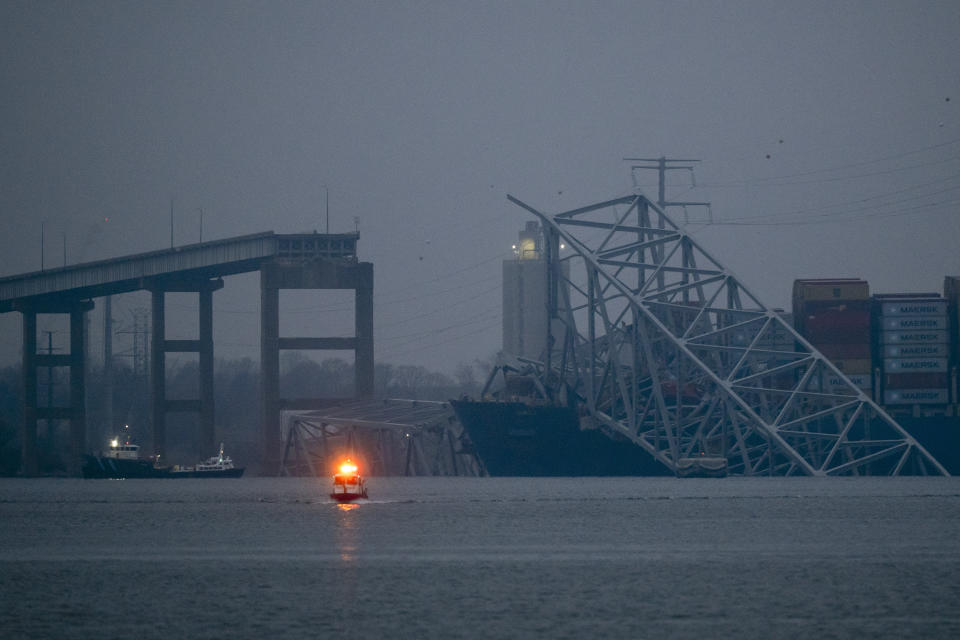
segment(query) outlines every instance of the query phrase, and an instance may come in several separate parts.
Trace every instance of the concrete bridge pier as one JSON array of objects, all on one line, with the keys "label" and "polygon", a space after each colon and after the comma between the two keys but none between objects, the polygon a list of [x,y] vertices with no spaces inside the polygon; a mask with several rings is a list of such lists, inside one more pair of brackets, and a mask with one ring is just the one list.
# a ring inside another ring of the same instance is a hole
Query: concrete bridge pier
[{"label": "concrete bridge pier", "polygon": [[[166,279],[149,283],[144,287],[151,291],[152,301],[152,315],[150,381],[151,408],[153,437],[152,454],[161,456],[161,461],[166,460],[166,414],[173,412],[199,412],[200,449],[211,456],[215,450],[213,372],[213,327],[212,294],[224,286],[221,278],[215,279]],[[165,296],[166,292],[196,292],[199,297],[199,334],[196,340],[167,340],[165,330]],[[169,400],[166,396],[165,374],[166,354],[174,352],[199,353],[199,397],[194,399],[183,399]]]},{"label": "concrete bridge pier", "polygon": [[[70,420],[70,453],[66,463],[67,471],[70,476],[79,476],[81,472],[82,458],[86,448],[85,365],[85,313],[93,308],[93,302],[88,300],[67,300],[63,301],[42,301],[17,304],[17,308],[22,314],[23,346],[22,369],[23,397],[23,418],[21,434],[21,446],[22,474],[28,478],[39,475],[39,461],[37,447],[37,420]],[[70,354],[37,353],[37,314],[70,314]],[[69,369],[69,406],[38,407],[38,369],[42,367],[64,367]]]},{"label": "concrete bridge pier", "polygon": [[[282,410],[313,409],[323,405],[324,400],[320,398],[304,398],[282,399],[279,387],[281,350],[354,350],[354,395],[359,398],[371,398],[374,388],[373,306],[373,265],[353,259],[329,258],[316,258],[309,260],[278,259],[261,264],[261,390],[263,461],[263,471],[277,469],[281,461],[281,448],[280,415]],[[279,293],[281,289],[353,289],[355,293],[355,337],[280,337],[279,332]]]}]

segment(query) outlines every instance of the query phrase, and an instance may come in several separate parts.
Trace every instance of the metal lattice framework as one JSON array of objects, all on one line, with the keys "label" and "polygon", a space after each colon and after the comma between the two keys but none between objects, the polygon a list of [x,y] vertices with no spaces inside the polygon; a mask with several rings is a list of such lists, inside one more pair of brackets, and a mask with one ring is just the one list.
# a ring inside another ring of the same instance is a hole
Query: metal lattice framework
[{"label": "metal lattice framework", "polygon": [[509,200],[538,217],[544,226],[548,272],[549,348],[539,369],[541,384],[556,401],[580,406],[581,418],[627,437],[675,472],[679,461],[700,456],[724,457],[730,473],[746,475],[852,475],[949,474],[920,444],[791,327],[778,312],[767,308],[727,269],[702,248],[658,206],[639,193],[550,216],[508,195]]},{"label": "metal lattice framework", "polygon": [[286,412],[283,429],[285,445],[280,467],[280,476],[327,476],[343,455],[350,455],[363,465],[365,476],[427,475],[438,476],[477,476],[485,473],[449,403],[398,399],[374,400],[331,401],[330,405],[320,410]]}]

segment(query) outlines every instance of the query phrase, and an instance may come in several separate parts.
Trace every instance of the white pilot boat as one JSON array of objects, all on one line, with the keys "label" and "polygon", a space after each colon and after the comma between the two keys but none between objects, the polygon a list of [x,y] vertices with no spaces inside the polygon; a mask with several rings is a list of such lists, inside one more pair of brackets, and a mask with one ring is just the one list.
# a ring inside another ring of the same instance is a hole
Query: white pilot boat
[{"label": "white pilot boat", "polygon": [[198,463],[194,466],[182,466],[176,465],[169,471],[169,477],[178,478],[238,478],[242,476],[244,471],[244,467],[236,467],[229,456],[224,455],[224,447],[222,442],[217,456],[213,456],[202,462]]}]

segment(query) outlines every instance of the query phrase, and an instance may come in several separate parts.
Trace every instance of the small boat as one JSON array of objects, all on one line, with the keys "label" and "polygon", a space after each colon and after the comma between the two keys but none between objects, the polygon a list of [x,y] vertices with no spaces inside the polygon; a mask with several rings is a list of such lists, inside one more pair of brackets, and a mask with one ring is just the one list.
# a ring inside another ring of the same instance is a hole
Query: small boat
[{"label": "small boat", "polygon": [[349,459],[346,459],[340,466],[337,472],[333,477],[333,491],[330,495],[331,498],[339,502],[351,502],[355,500],[368,498],[367,490],[364,484],[364,480],[360,474],[358,466]]},{"label": "small boat", "polygon": [[224,446],[221,442],[219,454],[193,466],[174,466],[169,473],[169,477],[176,478],[238,478],[242,476],[244,471],[244,467],[236,467],[230,457],[224,455]]}]

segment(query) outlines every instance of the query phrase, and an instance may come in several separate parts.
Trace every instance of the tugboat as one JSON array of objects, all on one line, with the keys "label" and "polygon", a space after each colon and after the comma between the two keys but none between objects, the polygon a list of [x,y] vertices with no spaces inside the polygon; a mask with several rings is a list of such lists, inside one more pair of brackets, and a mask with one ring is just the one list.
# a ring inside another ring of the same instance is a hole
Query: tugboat
[{"label": "tugboat", "polygon": [[109,443],[109,449],[97,456],[86,454],[83,461],[82,474],[84,478],[102,479],[107,478],[117,479],[134,478],[159,478],[168,477],[170,473],[170,467],[161,466],[157,457],[145,458],[140,457],[140,446],[132,443],[127,439],[122,443],[118,437],[114,437]]},{"label": "tugboat", "polygon": [[192,467],[175,466],[170,470],[169,477],[176,478],[238,478],[242,476],[244,471],[244,467],[236,467],[230,457],[224,455],[224,446],[221,442],[219,453]]},{"label": "tugboat", "polygon": [[358,466],[348,458],[340,466],[337,472],[333,477],[333,492],[329,495],[334,500],[342,503],[351,502],[355,500],[368,498],[367,490],[364,484],[364,481],[359,472]]}]

